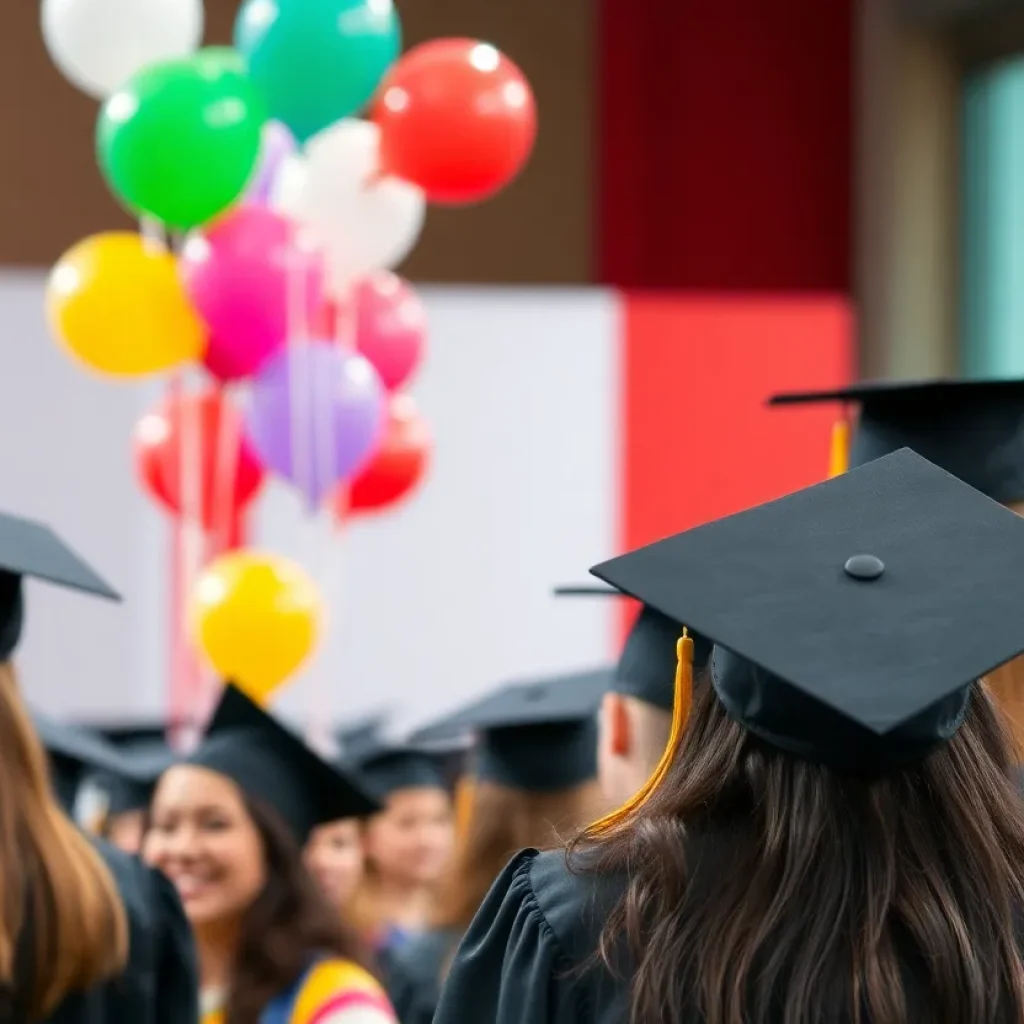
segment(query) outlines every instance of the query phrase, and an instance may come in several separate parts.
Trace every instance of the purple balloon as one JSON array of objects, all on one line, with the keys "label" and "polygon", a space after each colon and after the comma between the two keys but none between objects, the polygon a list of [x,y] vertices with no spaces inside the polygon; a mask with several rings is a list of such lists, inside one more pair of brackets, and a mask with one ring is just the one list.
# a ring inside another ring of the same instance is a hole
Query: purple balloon
[{"label": "purple balloon", "polygon": [[386,392],[374,367],[364,356],[340,348],[336,342],[319,340],[288,345],[269,360],[255,375],[247,424],[249,437],[266,467],[297,486],[311,508],[317,506],[338,484],[360,470],[376,452],[385,424]]},{"label": "purple balloon", "polygon": [[255,174],[246,191],[245,200],[249,204],[265,206],[269,204],[277,177],[285,160],[297,150],[297,144],[287,127],[280,122],[271,120],[265,123],[262,133],[261,151]]}]

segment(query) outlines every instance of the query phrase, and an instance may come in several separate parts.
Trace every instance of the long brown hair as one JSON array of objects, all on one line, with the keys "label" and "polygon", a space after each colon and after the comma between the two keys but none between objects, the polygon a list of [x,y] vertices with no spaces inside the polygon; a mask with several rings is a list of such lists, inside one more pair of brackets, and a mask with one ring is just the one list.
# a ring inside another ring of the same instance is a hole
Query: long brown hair
[{"label": "long brown hair", "polygon": [[949,1024],[1024,1021],[1024,980],[1018,932],[1024,901],[1024,811],[1014,782],[1010,748],[1001,719],[983,688],[975,687],[964,724],[950,742],[920,762],[874,782],[847,778],[767,746],[729,718],[709,685],[697,688],[689,726],[679,740],[661,782],[637,810],[610,828],[595,828],[569,849],[577,870],[622,873],[626,891],[601,936],[600,957],[613,972],[631,965],[631,1024],[682,1024],[696,1016],[707,1024],[836,1024],[903,1024],[914,1019]]},{"label": "long brown hair", "polygon": [[433,927],[465,931],[494,881],[510,858],[525,846],[542,848],[562,843],[592,820],[595,807],[595,785],[590,784],[550,793],[529,792],[484,781],[476,781],[461,789],[459,824],[455,854],[441,887],[432,921]]},{"label": "long brown hair", "polygon": [[124,907],[113,879],[95,848],[64,814],[51,788],[46,755],[25,710],[12,664],[0,662],[0,878],[0,981],[31,1019],[47,1017],[70,993],[84,991],[122,971],[128,954],[128,926]]},{"label": "long brown hair", "polygon": [[1014,745],[1014,756],[1018,762],[1024,759],[1024,656],[1015,659],[992,671],[988,677],[990,691],[997,705],[1004,714]]},{"label": "long brown hair", "polygon": [[266,1005],[296,982],[317,956],[333,955],[372,970],[370,956],[354,930],[341,920],[336,910],[326,902],[303,863],[300,847],[279,815],[263,803],[246,798],[246,807],[262,841],[267,881],[262,891],[243,915],[224,1024],[257,1024]]}]

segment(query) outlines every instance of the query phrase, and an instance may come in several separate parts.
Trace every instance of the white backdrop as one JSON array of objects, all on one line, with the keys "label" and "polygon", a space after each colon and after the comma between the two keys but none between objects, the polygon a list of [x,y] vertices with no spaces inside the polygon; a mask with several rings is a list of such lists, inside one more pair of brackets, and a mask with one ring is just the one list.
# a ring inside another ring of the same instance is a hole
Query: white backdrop
[{"label": "white backdrop", "polygon": [[[299,558],[332,590],[333,619],[328,641],[314,666],[282,699],[287,714],[303,717],[326,698],[333,718],[388,706],[408,723],[505,678],[598,664],[612,648],[612,609],[602,601],[556,601],[549,596],[552,584],[583,579],[587,566],[611,553],[616,532],[619,322],[615,295],[597,291],[428,289],[432,350],[413,390],[435,431],[437,455],[430,480],[414,500],[397,512],[355,525],[345,537],[339,584],[325,568],[322,548],[286,489],[275,485],[262,497],[253,542]],[[165,706],[168,675],[167,541],[164,523],[135,485],[129,453],[133,423],[160,393],[159,385],[118,385],[91,377],[62,354],[47,337],[42,314],[42,275],[0,274],[0,306],[4,323],[0,389],[0,508],[52,522],[127,597],[124,606],[109,606],[32,583],[29,626],[19,659],[29,700],[46,710],[90,718],[154,715]]]}]

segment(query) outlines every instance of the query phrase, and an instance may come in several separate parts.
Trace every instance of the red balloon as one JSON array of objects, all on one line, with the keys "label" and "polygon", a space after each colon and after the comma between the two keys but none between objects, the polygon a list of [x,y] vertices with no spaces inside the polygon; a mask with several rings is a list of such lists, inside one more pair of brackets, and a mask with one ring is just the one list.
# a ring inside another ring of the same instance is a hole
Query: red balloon
[{"label": "red balloon", "polygon": [[406,498],[424,478],[432,452],[433,444],[429,427],[419,412],[412,397],[408,395],[398,394],[391,396],[384,438],[371,463],[347,485],[339,488],[335,500],[336,511],[340,519],[348,513],[375,511],[391,506]]},{"label": "red balloon", "polygon": [[530,85],[520,69],[491,45],[468,39],[441,39],[416,46],[398,61],[384,81],[373,115],[381,130],[380,171],[402,178],[422,188],[433,202],[457,204],[478,201],[496,193],[517,175],[530,155],[537,132],[536,104]]},{"label": "red balloon", "polygon": [[[196,514],[184,506],[187,501],[198,499],[201,524],[208,531],[228,531],[229,538],[237,528],[239,514],[257,494],[263,482],[264,470],[245,436],[241,415],[217,389],[196,395],[170,396],[140,420],[135,429],[133,439],[136,469],[145,491],[175,515]],[[184,487],[181,470],[183,463],[186,468]],[[185,488],[193,488],[194,499]]]}]

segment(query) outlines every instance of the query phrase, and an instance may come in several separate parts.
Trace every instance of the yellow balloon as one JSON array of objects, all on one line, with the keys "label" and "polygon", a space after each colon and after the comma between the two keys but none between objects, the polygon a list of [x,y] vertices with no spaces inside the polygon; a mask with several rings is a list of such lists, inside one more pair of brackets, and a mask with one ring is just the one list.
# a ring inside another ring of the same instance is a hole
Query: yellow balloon
[{"label": "yellow balloon", "polygon": [[190,620],[194,638],[219,674],[244,689],[255,701],[264,702],[310,655],[319,637],[323,604],[315,585],[300,565],[275,555],[244,550],[227,554],[211,563],[199,578],[191,598]]},{"label": "yellow balloon", "polygon": [[51,330],[73,355],[98,372],[116,376],[137,376],[163,371],[202,356],[206,342],[204,326],[186,297],[174,257],[133,232],[111,232],[88,237],[64,254],[50,273],[46,296],[46,308]]}]

